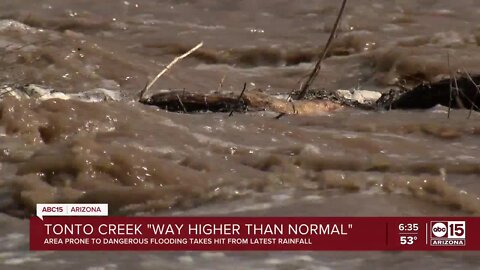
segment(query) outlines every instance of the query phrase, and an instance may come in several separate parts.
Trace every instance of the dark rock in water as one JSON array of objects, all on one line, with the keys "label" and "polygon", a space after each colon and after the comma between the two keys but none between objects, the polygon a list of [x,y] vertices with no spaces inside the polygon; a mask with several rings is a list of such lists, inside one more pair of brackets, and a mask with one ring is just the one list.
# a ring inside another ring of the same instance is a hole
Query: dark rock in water
[{"label": "dark rock in water", "polygon": [[422,84],[417,86],[411,90],[406,92],[398,97],[392,96],[392,93],[385,94],[377,103],[382,107],[386,109],[427,109],[440,104],[441,105],[452,108],[464,108],[468,109],[472,108],[478,111],[480,106],[480,95],[479,91],[480,79],[480,74],[471,78],[467,77],[462,77],[455,80],[445,79],[438,82],[427,84]]}]

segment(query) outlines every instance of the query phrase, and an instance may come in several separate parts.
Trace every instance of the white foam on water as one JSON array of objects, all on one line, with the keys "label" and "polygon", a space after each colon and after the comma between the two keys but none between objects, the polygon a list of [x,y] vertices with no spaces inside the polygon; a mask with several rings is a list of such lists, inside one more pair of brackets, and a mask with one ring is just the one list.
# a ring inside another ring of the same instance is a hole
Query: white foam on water
[{"label": "white foam on water", "polygon": [[177,259],[180,263],[189,264],[193,264],[194,262],[194,261],[193,257],[188,255],[183,255],[185,256],[181,256],[177,257]]},{"label": "white foam on water", "polygon": [[27,256],[28,257],[22,257],[12,258],[6,259],[3,263],[3,264],[8,265],[19,265],[31,262],[38,262],[42,260],[40,258]]},{"label": "white foam on water", "polygon": [[37,32],[38,29],[34,28],[20,22],[13,20],[0,20],[0,31],[10,30],[13,29],[19,31],[27,31],[33,33]]},{"label": "white foam on water", "polygon": [[225,257],[225,253],[221,252],[203,252],[199,255],[202,257],[206,259],[214,259],[223,258]]}]

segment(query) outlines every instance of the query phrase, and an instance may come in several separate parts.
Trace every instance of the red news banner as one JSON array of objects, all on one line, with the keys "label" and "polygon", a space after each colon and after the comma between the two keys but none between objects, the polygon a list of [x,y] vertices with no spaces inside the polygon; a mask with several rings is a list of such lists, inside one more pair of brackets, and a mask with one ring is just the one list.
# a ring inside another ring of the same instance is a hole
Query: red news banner
[{"label": "red news banner", "polygon": [[342,217],[338,218],[320,217],[44,217],[43,220],[37,217],[30,217],[30,250],[228,250],[232,251],[261,250],[429,250],[480,250],[480,218],[437,217],[433,218],[421,217],[367,217],[361,218]]}]

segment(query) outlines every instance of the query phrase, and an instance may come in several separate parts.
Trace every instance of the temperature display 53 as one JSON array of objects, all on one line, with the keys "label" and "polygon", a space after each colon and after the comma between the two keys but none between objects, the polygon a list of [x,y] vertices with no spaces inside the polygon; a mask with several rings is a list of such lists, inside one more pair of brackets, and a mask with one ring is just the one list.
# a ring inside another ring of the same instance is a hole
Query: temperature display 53
[{"label": "temperature display 53", "polygon": [[414,243],[418,238],[418,236],[406,236],[402,235],[401,237],[400,235],[400,244],[403,245],[413,245]]}]

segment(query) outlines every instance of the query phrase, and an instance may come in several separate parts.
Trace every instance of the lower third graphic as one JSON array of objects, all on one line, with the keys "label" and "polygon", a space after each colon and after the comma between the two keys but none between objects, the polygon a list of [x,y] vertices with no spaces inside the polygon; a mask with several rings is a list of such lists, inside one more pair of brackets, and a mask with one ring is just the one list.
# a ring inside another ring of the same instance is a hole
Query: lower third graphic
[{"label": "lower third graphic", "polygon": [[466,246],[466,225],[465,221],[430,221],[430,246]]}]

